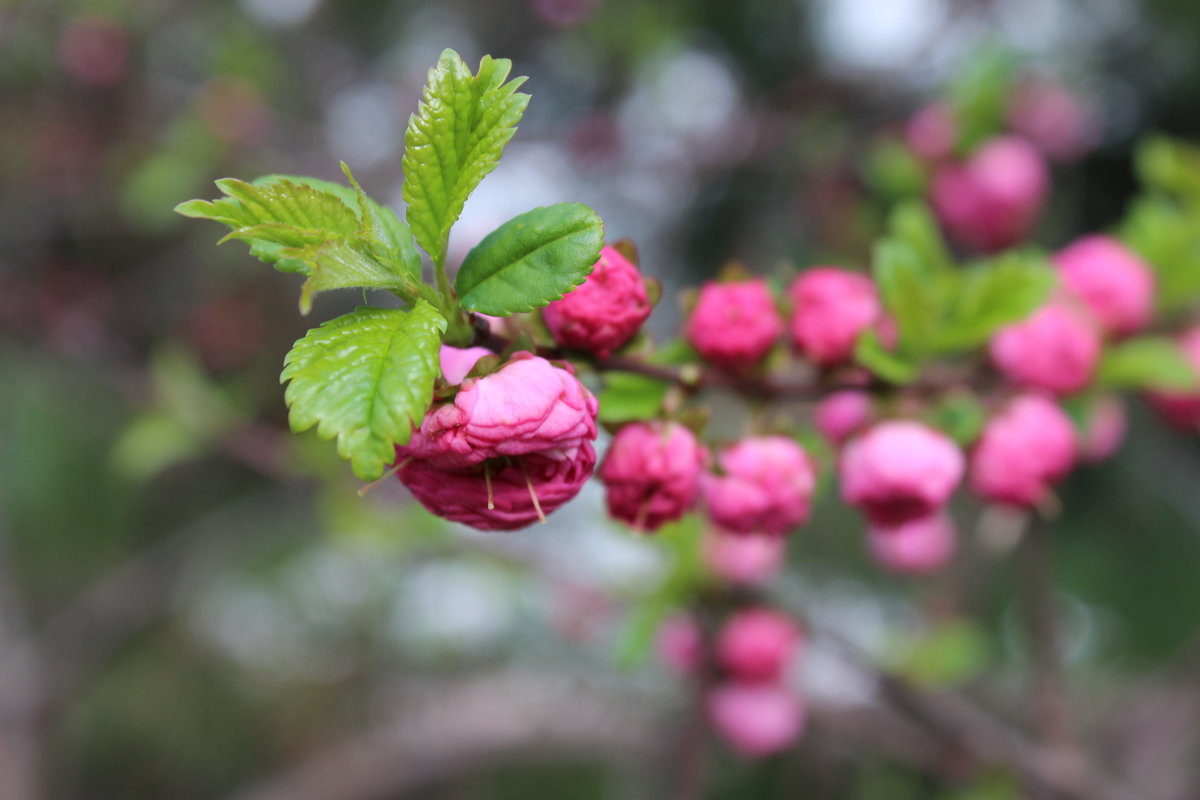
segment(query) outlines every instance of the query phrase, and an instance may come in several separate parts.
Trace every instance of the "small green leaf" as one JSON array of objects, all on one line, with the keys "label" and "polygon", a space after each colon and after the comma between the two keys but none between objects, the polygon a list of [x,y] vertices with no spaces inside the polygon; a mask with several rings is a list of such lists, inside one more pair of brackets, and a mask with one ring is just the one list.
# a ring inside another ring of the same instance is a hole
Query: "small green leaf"
[{"label": "small green leaf", "polygon": [[858,338],[855,349],[855,361],[879,377],[892,383],[903,384],[912,382],[919,374],[919,366],[901,355],[890,351],[884,348],[875,330],[867,329]]},{"label": "small green leaf", "polygon": [[1130,339],[1108,348],[1102,357],[1097,373],[1098,382],[1113,388],[1149,389],[1167,391],[1191,391],[1197,389],[1198,379],[1196,371],[1175,341],[1165,337],[1146,336]]},{"label": "small green leaf", "polygon": [[894,198],[906,198],[921,197],[925,192],[929,182],[929,169],[917,159],[903,143],[892,138],[885,138],[872,145],[868,152],[865,167],[866,179],[880,194]]},{"label": "small green leaf", "polygon": [[417,113],[411,116],[405,136],[403,197],[407,205],[407,218],[418,243],[439,267],[444,264],[450,229],[462,211],[466,199],[482,179],[495,168],[528,103],[529,95],[516,92],[526,78],[518,78],[505,83],[511,68],[511,61],[484,56],[475,76],[457,53],[448,49],[442,52],[437,66],[430,70]]},{"label": "small green leaf", "polygon": [[973,678],[987,663],[989,647],[987,637],[976,625],[965,621],[956,621],[943,624],[916,643],[904,658],[900,667],[901,673],[917,684],[929,687],[958,685]]},{"label": "small green leaf", "polygon": [[1135,161],[1138,177],[1147,188],[1193,202],[1200,201],[1200,149],[1194,144],[1156,135],[1139,143],[1135,153]]},{"label": "small green leaf", "polygon": [[593,210],[582,204],[570,203],[538,208],[520,215],[505,223],[488,235],[468,253],[457,275],[455,287],[461,303],[469,310],[496,316],[504,316],[545,306],[584,281],[593,268],[603,245],[603,223]]},{"label": "small green leaf", "polygon": [[1143,198],[1135,202],[1120,230],[1121,239],[1148,263],[1155,273],[1155,297],[1158,308],[1163,311],[1174,311],[1190,307],[1200,294],[1200,213],[1195,209],[1187,210],[1162,196]]},{"label": "small green leaf", "polygon": [[950,89],[950,102],[958,128],[957,150],[961,154],[969,153],[985,140],[1000,132],[1004,126],[1006,108],[1014,70],[1014,60],[1011,54],[1000,47],[988,46],[981,49],[959,74]]},{"label": "small green leaf", "polygon": [[889,229],[892,237],[904,242],[914,249],[925,265],[933,272],[944,273],[954,268],[954,262],[936,221],[929,209],[923,202],[910,201],[901,205],[893,211],[889,220]]},{"label": "small green leaf", "polygon": [[874,251],[873,273],[884,306],[894,319],[899,335],[900,350],[908,354],[920,355],[926,352],[937,330],[943,304],[943,289],[934,270],[924,262],[917,250],[908,243],[894,239],[887,239],[877,244]]},{"label": "small green leaf", "polygon": [[288,383],[285,395],[292,430],[299,433],[316,425],[321,439],[337,438],[338,455],[351,461],[354,474],[364,480],[376,480],[395,457],[395,446],[407,443],[413,426],[418,424],[431,402],[435,377],[439,374],[439,344],[447,323],[431,305],[419,299],[411,311],[364,307],[324,323],[297,342],[287,356],[280,381]]},{"label": "small green leaf", "polygon": [[651,419],[658,415],[669,387],[666,383],[640,374],[624,372],[606,372],[605,377],[605,386],[598,398],[599,410],[598,420],[606,424],[616,424],[636,420]]},{"label": "small green leaf", "polygon": [[283,179],[264,185],[256,185],[229,178],[215,181],[225,197],[213,201],[193,200],[177,205],[176,211],[185,216],[222,222],[232,229],[227,238],[237,238],[249,241],[260,240],[287,246],[301,246],[339,236],[353,235],[359,230],[359,220],[353,209],[349,207],[337,196],[305,184]]},{"label": "small green leaf", "polygon": [[1057,273],[1044,258],[1018,253],[1009,253],[991,262],[970,267],[964,270],[946,314],[936,333],[935,348],[940,352],[966,350],[985,343],[995,331],[1004,326],[1024,319],[1045,303],[1058,280]]},{"label": "small green leaf", "polygon": [[926,422],[945,433],[961,446],[968,446],[976,440],[982,431],[987,415],[983,405],[974,394],[964,391],[947,393],[923,416]]}]

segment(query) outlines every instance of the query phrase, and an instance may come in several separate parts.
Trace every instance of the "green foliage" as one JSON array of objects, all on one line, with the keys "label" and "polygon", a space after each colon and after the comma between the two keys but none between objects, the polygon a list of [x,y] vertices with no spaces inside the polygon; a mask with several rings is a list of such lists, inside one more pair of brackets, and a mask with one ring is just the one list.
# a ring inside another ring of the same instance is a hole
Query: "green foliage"
[{"label": "green foliage", "polygon": [[989,654],[988,636],[976,625],[967,621],[955,621],[941,625],[913,643],[901,660],[899,666],[900,673],[915,683],[925,686],[951,686],[970,680],[986,666]]},{"label": "green foliage", "polygon": [[961,446],[967,446],[976,440],[980,434],[986,421],[987,414],[977,395],[967,391],[958,391],[943,396],[925,415],[925,421],[948,435]]},{"label": "green foliage", "polygon": [[865,167],[866,179],[880,194],[895,198],[909,198],[923,195],[929,182],[929,171],[911,152],[903,143],[892,138],[884,138],[872,145],[868,153]]},{"label": "green foliage", "polygon": [[653,419],[658,415],[669,388],[667,384],[653,378],[634,373],[622,372],[608,372],[605,376],[605,386],[598,398],[600,409],[598,419],[604,424],[617,424],[637,420]]},{"label": "green foliage", "polygon": [[475,75],[457,53],[448,49],[442,52],[436,67],[430,70],[417,113],[411,115],[405,137],[403,197],[407,205],[407,218],[418,243],[440,268],[444,264],[450,229],[459,216],[468,197],[481,180],[495,168],[528,103],[529,95],[516,92],[526,78],[505,82],[511,69],[511,61],[484,56]]},{"label": "green foliage", "polygon": [[1197,375],[1190,362],[1174,341],[1165,337],[1145,336],[1127,340],[1109,347],[1105,350],[1097,371],[1097,378],[1100,383],[1113,388],[1148,389],[1175,391],[1191,391],[1197,389]]},{"label": "green foliage", "polygon": [[307,314],[316,293],[339,288],[367,288],[391,290],[410,302],[421,296],[431,300],[435,295],[420,283],[420,262],[406,226],[393,213],[366,197],[346,169],[354,189],[315,179],[273,175],[250,184],[233,178],[215,182],[226,196],[213,201],[191,200],[176,207],[177,212],[185,216],[219,221],[233,229],[222,241],[234,238],[248,242],[252,254],[283,272],[298,272],[308,277],[301,291],[301,312]]},{"label": "green foliage", "polygon": [[1167,312],[1177,311],[1191,305],[1200,293],[1200,219],[1195,211],[1191,211],[1162,196],[1151,196],[1140,199],[1135,203],[1121,226],[1120,236],[1129,247],[1141,256],[1154,271],[1156,287],[1155,300],[1159,310]]},{"label": "green foliage", "polygon": [[447,323],[430,304],[419,300],[411,311],[364,307],[324,323],[297,342],[286,358],[280,382],[288,382],[286,397],[292,430],[298,433],[317,425],[318,435],[325,440],[336,436],[339,455],[351,461],[354,473],[363,480],[375,480],[394,459],[395,445],[408,443],[412,426],[419,423],[431,400],[434,381],[439,371],[438,348]]},{"label": "green foliage", "polygon": [[1014,68],[1013,58],[1009,53],[997,47],[984,47],[960,73],[950,89],[950,103],[958,128],[957,150],[961,154],[969,153],[984,141],[1000,132],[1003,128]]},{"label": "green foliage", "polygon": [[1192,202],[1200,201],[1200,146],[1164,137],[1152,137],[1139,144],[1135,154],[1135,163],[1138,177],[1147,189]]},{"label": "green foliage", "polygon": [[919,375],[919,366],[911,360],[902,355],[885,348],[874,329],[868,329],[861,334],[856,342],[854,357],[857,362],[879,377],[892,383],[903,384],[913,381]]},{"label": "green foliage", "polygon": [[935,274],[944,273],[954,268],[954,261],[937,222],[926,203],[911,201],[898,206],[889,217],[888,228],[891,237],[906,243],[915,250],[919,258],[929,271]]},{"label": "green foliage", "polygon": [[456,278],[455,287],[461,303],[469,310],[497,316],[504,316],[545,306],[584,281],[598,259],[603,243],[603,223],[593,210],[582,204],[566,203],[531,210],[508,221],[487,236],[467,255]]},{"label": "green foliage", "polygon": [[969,349],[985,343],[999,328],[1026,318],[1047,300],[1058,279],[1055,271],[1043,257],[1011,251],[988,263],[972,266],[962,272],[943,320],[939,324],[934,348],[940,352]]}]

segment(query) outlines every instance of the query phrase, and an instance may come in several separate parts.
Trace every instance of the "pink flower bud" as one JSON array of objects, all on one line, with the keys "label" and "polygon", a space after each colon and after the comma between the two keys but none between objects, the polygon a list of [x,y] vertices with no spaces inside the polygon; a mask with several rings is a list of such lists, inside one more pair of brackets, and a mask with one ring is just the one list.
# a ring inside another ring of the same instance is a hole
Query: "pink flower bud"
[{"label": "pink flower bud", "polygon": [[606,246],[586,281],[559,300],[551,303],[543,311],[543,318],[556,342],[565,347],[582,350],[604,358],[623,345],[636,333],[652,310],[639,269],[615,248]]},{"label": "pink flower bud", "polygon": [[1091,234],[1079,239],[1057,253],[1053,260],[1060,270],[1067,287],[1079,297],[1108,333],[1127,334],[1143,328],[1152,316],[1154,296],[1154,278],[1151,269],[1135,254],[1113,237]]},{"label": "pink flower bud", "polygon": [[1077,159],[1089,149],[1094,138],[1094,121],[1090,113],[1073,94],[1059,84],[1043,79],[1021,86],[1012,94],[1007,112],[1009,123],[1013,130],[1028,139],[1049,158],[1058,161],[1069,161]]},{"label": "pink flower bud", "polygon": [[842,496],[847,503],[861,509],[873,524],[892,527],[933,514],[945,505],[961,480],[964,469],[964,458],[959,448],[949,437],[918,422],[901,420],[882,422],[848,442],[842,453],[840,471]]},{"label": "pink flower bud", "polygon": [[1006,248],[1024,239],[1036,223],[1048,189],[1048,175],[1041,157],[1029,143],[1017,137],[1007,136],[994,139],[979,148],[965,164],[947,164],[938,169],[931,186],[931,204],[949,235],[968,248],[989,252]]},{"label": "pink flower bud", "polygon": [[699,488],[700,476],[706,452],[689,429],[676,423],[652,422],[625,425],[615,436],[599,471],[599,477],[605,483],[607,507],[612,516],[640,530],[654,531],[667,522],[679,519],[692,508]]},{"label": "pink flower bud", "polygon": [[1080,390],[1090,382],[1101,353],[1101,342],[1099,334],[1091,320],[1082,312],[1062,302],[1050,302],[1021,322],[1002,327],[990,341],[990,355],[996,366],[1005,377],[1021,386],[1045,390],[1064,395]]},{"label": "pink flower bud", "polygon": [[729,683],[716,687],[710,694],[708,700],[709,715],[716,731],[731,747],[747,757],[763,757],[787,748],[799,738],[803,731],[805,715],[803,706],[798,698],[782,686]]},{"label": "pink flower bud", "polygon": [[814,363],[823,366],[844,363],[852,359],[857,338],[864,330],[881,320],[881,306],[874,283],[867,276],[835,267],[816,267],[798,276],[789,288],[789,296],[794,305],[791,332],[795,346]]},{"label": "pink flower bud", "polygon": [[454,399],[430,410],[408,445],[397,449],[398,457],[425,460],[440,468],[457,468],[475,465],[489,458],[541,453],[551,458],[564,457],[585,441],[596,438],[597,401],[572,373],[528,352],[518,352],[499,371],[483,377],[466,379]]},{"label": "pink flower bud", "polygon": [[1105,395],[1092,404],[1085,428],[1080,443],[1080,460],[1087,463],[1096,463],[1106,460],[1116,453],[1123,441],[1127,430],[1127,417],[1121,397],[1114,395]]},{"label": "pink flower bud", "polygon": [[778,572],[786,554],[786,543],[782,537],[763,534],[731,534],[717,530],[711,532],[704,542],[703,555],[706,563],[712,572],[730,583],[752,585],[762,583]]},{"label": "pink flower bud", "polygon": [[438,516],[483,530],[511,530],[524,527],[555,510],[576,495],[592,473],[597,458],[590,442],[583,441],[565,456],[551,457],[535,454],[490,461],[459,469],[440,468],[430,461],[413,458],[404,463],[398,471],[399,479],[422,505]]},{"label": "pink flower bud", "polygon": [[[1183,429],[1192,429],[1200,424],[1200,389],[1186,392],[1150,392],[1146,395],[1149,402],[1170,424]],[[1192,365],[1198,378],[1200,378],[1200,324],[1186,331],[1179,340],[1180,348],[1187,359]]]},{"label": "pink flower bud", "polygon": [[721,451],[717,461],[724,475],[704,475],[702,482],[707,508],[713,521],[726,531],[737,533],[760,533],[781,535],[807,521],[816,480],[814,466],[802,447],[791,439],[781,436],[745,438],[736,444]]},{"label": "pink flower bud", "polygon": [[701,288],[697,303],[686,323],[686,337],[701,356],[716,365],[728,369],[742,369],[757,363],[769,352],[783,330],[783,324],[768,286],[762,278],[744,281],[724,283],[708,282]]},{"label": "pink flower bud", "polygon": [[759,608],[737,613],[728,620],[720,631],[716,643],[717,663],[739,681],[750,682],[771,682],[779,680],[793,660],[802,642],[801,632],[789,618],[775,611]]},{"label": "pink flower bud", "polygon": [[492,351],[484,347],[458,348],[446,345],[442,345],[440,349],[440,365],[443,376],[447,383],[454,385],[460,384],[481,358],[492,355]]},{"label": "pink flower bud", "polygon": [[818,430],[831,444],[840,445],[853,433],[868,422],[872,413],[872,401],[867,393],[855,390],[845,390],[836,392],[823,399],[816,408],[815,423]]},{"label": "pink flower bud", "polygon": [[678,614],[666,620],[660,628],[657,639],[657,650],[659,657],[666,666],[680,674],[692,674],[700,668],[703,656],[703,643],[700,629],[694,619],[684,614]]},{"label": "pink flower bud", "polygon": [[952,155],[957,136],[957,125],[952,112],[944,103],[933,103],[919,110],[907,122],[904,129],[904,139],[910,151],[920,160],[930,164],[944,160]]},{"label": "pink flower bud", "polygon": [[922,574],[935,571],[946,565],[953,556],[955,548],[955,526],[948,514],[940,513],[916,519],[894,527],[869,526],[867,531],[869,552],[877,563],[886,569],[900,573]]},{"label": "pink flower bud", "polygon": [[1053,484],[1065,476],[1075,462],[1077,455],[1077,435],[1072,421],[1055,402],[1037,394],[1021,395],[1009,403],[1006,409],[988,422],[971,454],[970,486],[975,493],[987,500],[1020,507],[1032,508],[1042,502]]}]

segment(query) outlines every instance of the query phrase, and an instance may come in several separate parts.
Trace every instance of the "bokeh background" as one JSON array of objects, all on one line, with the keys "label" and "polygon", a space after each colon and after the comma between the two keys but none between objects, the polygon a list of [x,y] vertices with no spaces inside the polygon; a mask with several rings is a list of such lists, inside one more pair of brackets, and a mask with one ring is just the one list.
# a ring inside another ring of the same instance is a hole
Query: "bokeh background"
[{"label": "bokeh background", "polygon": [[[512,58],[534,100],[502,164],[471,199],[451,245],[459,255],[499,222],[536,205],[580,200],[599,210],[611,236],[636,240],[644,269],[668,287],[650,326],[667,337],[679,319],[678,293],[736,259],[774,276],[817,262],[863,264],[882,215],[869,175],[873,147],[987,46],[1001,46],[1068,85],[1098,111],[1096,149],[1055,174],[1056,197],[1037,238],[1046,247],[1118,221],[1135,186],[1131,148],[1148,131],[1200,136],[1200,6],[1190,0],[446,0],[0,0],[0,796],[6,800],[188,798],[497,798],[667,798],[689,718],[685,687],[651,655],[643,609],[666,569],[660,548],[605,523],[596,486],[535,530],[487,536],[435,521],[390,483],[363,497],[329,444],[288,434],[278,374],[284,352],[312,324],[353,307],[354,293],[322,296],[309,321],[296,313],[297,285],[231,246],[213,247],[221,231],[171,213],[180,200],[214,196],[213,178],[287,172],[337,179],[344,159],[373,196],[398,205],[404,125],[440,49]],[[1195,635],[1200,611],[1200,452],[1135,405],[1131,440],[1113,463],[1079,472],[1065,487],[1055,555],[1073,694],[1084,700],[1091,739],[1124,773],[1194,791],[1200,750],[1200,687]],[[829,502],[791,544],[790,567],[779,588],[878,656],[928,681],[966,687],[1001,714],[1026,659],[1014,627],[1011,560],[996,557],[977,572],[917,583],[883,576],[865,560],[859,523]],[[810,702],[810,729],[801,747],[758,764],[711,751],[708,798],[1019,798],[1006,776],[932,781],[912,753],[910,733],[879,713],[871,681],[814,641],[797,678]],[[947,586],[957,586],[973,618],[932,635]],[[1136,704],[1121,700],[1130,684],[1149,687]]]}]

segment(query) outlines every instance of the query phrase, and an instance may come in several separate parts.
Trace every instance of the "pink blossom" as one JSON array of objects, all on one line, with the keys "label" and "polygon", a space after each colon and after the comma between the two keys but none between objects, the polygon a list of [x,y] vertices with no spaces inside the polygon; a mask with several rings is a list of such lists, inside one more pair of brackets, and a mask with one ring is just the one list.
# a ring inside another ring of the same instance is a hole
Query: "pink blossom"
[{"label": "pink blossom", "polygon": [[494,354],[491,350],[483,347],[459,348],[443,345],[440,349],[440,365],[443,376],[447,383],[454,385],[460,384],[466,376],[480,359]]},{"label": "pink blossom", "polygon": [[606,246],[586,281],[559,300],[551,303],[543,311],[543,318],[556,342],[566,347],[585,351],[604,358],[623,345],[636,333],[652,311],[643,280],[638,268],[615,248]]},{"label": "pink blossom", "polygon": [[553,457],[533,454],[508,459],[502,458],[462,468],[442,468],[431,461],[414,458],[402,462],[397,476],[420,503],[437,516],[484,530],[511,530],[524,527],[555,510],[574,497],[591,475],[597,458],[590,442],[582,441],[568,454],[556,452]]},{"label": "pink blossom", "polygon": [[1113,237],[1091,234],[1079,239],[1057,253],[1053,260],[1061,272],[1066,286],[1080,298],[1106,331],[1115,334],[1128,334],[1143,328],[1151,318],[1154,300],[1154,278],[1150,267],[1135,254]]},{"label": "pink blossom", "polygon": [[904,129],[904,139],[910,151],[921,161],[932,164],[952,156],[957,136],[957,124],[950,108],[942,103],[933,103],[917,111],[907,122]]},{"label": "pink blossom", "polygon": [[1086,314],[1062,301],[1052,301],[1022,321],[1002,328],[994,335],[990,343],[990,355],[997,368],[1008,379],[1021,386],[1045,390],[1064,395],[1083,389],[1091,380],[1101,353],[1101,340],[1098,332]]},{"label": "pink blossom", "polygon": [[816,480],[814,465],[802,447],[791,439],[781,436],[747,438],[721,451],[717,459],[723,475],[704,475],[702,482],[709,515],[717,525],[727,531],[737,533],[761,533],[781,535],[807,521]]},{"label": "pink blossom", "polygon": [[605,485],[608,511],[613,517],[641,530],[654,531],[667,522],[679,519],[693,507],[699,487],[700,475],[706,452],[689,429],[673,422],[640,422],[626,425],[615,435],[599,471],[599,476]]},{"label": "pink blossom", "polygon": [[804,709],[798,697],[781,686],[728,683],[716,687],[708,697],[709,714],[715,729],[731,747],[747,757],[763,757],[782,750],[794,743],[802,734],[805,718]]},{"label": "pink blossom", "polygon": [[840,445],[853,433],[868,422],[872,413],[872,399],[866,392],[855,390],[842,390],[834,393],[823,399],[816,408],[815,421],[817,429],[831,444]]},{"label": "pink blossom", "polygon": [[704,541],[703,554],[705,562],[713,573],[731,583],[752,585],[764,582],[778,571],[786,555],[786,543],[782,537],[763,534],[731,534],[714,529]]},{"label": "pink blossom", "polygon": [[894,527],[869,526],[867,532],[869,552],[877,563],[886,569],[896,572],[918,574],[935,571],[946,565],[953,556],[955,548],[955,526],[949,515],[943,512],[913,520]]},{"label": "pink blossom", "polygon": [[949,437],[919,422],[898,420],[881,422],[848,442],[842,453],[840,468],[842,497],[846,502],[861,509],[873,524],[892,527],[932,514],[944,506],[961,480],[964,469],[964,458],[959,448]]},{"label": "pink blossom", "polygon": [[1007,136],[993,139],[978,149],[966,163],[948,163],[939,168],[931,185],[931,204],[949,235],[964,245],[975,250],[989,252],[1006,248],[1024,239],[1036,224],[1048,189],[1049,178],[1041,156],[1029,143],[1018,137]]},{"label": "pink blossom", "polygon": [[[1192,429],[1200,425],[1200,387],[1191,391],[1149,392],[1146,397],[1151,404],[1170,424],[1183,429]],[[1193,367],[1198,380],[1200,380],[1200,324],[1188,330],[1180,337],[1179,346],[1184,355]]]},{"label": "pink blossom", "polygon": [[1127,420],[1124,404],[1118,395],[1105,395],[1092,403],[1080,443],[1080,460],[1087,463],[1095,463],[1106,460],[1116,453],[1123,441],[1127,430]]},{"label": "pink blossom", "polygon": [[1072,161],[1083,155],[1092,144],[1094,137],[1094,121],[1090,112],[1075,95],[1059,84],[1048,80],[1037,80],[1019,87],[1011,96],[1007,114],[1009,122],[1014,131],[1028,139],[1049,158],[1058,161]]},{"label": "pink blossom", "polygon": [[716,658],[720,666],[738,680],[745,682],[770,682],[779,680],[796,656],[802,641],[801,631],[786,615],[764,608],[758,608],[734,614],[723,626],[716,641]]},{"label": "pink blossom", "polygon": [[1031,508],[1042,502],[1053,484],[1065,476],[1076,461],[1078,448],[1076,431],[1071,420],[1055,402],[1041,395],[1027,394],[1012,400],[1002,412],[989,420],[971,454],[970,487],[983,499],[1015,506]]},{"label": "pink blossom", "polygon": [[791,334],[796,347],[816,364],[823,366],[844,363],[852,359],[857,338],[864,330],[881,320],[881,306],[874,283],[867,276],[837,267],[816,267],[795,278],[788,292],[794,307],[791,323]]},{"label": "pink blossom", "polygon": [[399,458],[411,457],[428,461],[438,467],[455,468],[474,465],[490,458],[538,453],[554,457],[564,457],[583,442],[596,438],[595,416],[598,410],[597,401],[572,373],[528,352],[519,352],[497,371],[484,377],[466,379],[454,399],[430,410],[406,447],[397,448]]},{"label": "pink blossom", "polygon": [[716,365],[728,369],[737,370],[756,364],[769,352],[783,330],[783,323],[766,281],[760,278],[745,281],[721,283],[707,282],[701,288],[697,302],[686,323],[686,337],[701,356]]},{"label": "pink blossom", "polygon": [[703,657],[703,643],[700,629],[693,617],[683,614],[678,614],[667,619],[659,629],[657,641],[657,650],[659,657],[666,666],[681,674],[692,674],[700,668]]}]

